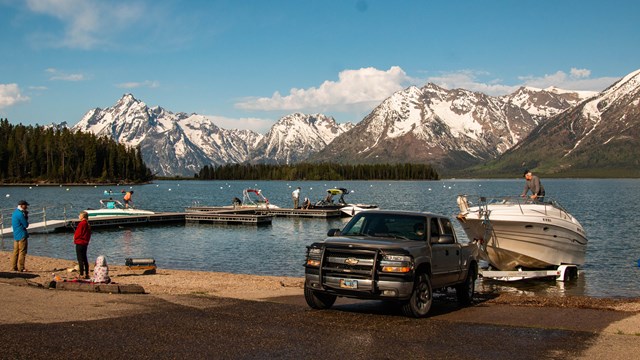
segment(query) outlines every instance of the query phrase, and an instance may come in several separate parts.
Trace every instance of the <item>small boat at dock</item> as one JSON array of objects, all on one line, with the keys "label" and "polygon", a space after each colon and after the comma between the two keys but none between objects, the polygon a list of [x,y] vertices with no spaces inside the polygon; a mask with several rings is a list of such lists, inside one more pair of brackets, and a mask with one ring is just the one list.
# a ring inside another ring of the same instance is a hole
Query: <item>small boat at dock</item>
[{"label": "small boat at dock", "polygon": [[149,215],[156,214],[152,211],[146,210],[129,207],[125,207],[120,201],[112,199],[102,199],[100,201],[101,207],[98,209],[86,209],[85,211],[88,213],[89,217],[110,216],[134,216]]},{"label": "small boat at dock", "polygon": [[[358,213],[365,210],[375,210],[379,209],[377,205],[369,204],[357,204],[347,203],[343,197],[351,192],[345,188],[333,188],[327,190],[327,196],[323,199],[310,206],[309,209],[321,209],[325,210],[334,209],[339,209],[344,216],[353,216]],[[333,196],[339,196],[339,199],[334,203]]]}]

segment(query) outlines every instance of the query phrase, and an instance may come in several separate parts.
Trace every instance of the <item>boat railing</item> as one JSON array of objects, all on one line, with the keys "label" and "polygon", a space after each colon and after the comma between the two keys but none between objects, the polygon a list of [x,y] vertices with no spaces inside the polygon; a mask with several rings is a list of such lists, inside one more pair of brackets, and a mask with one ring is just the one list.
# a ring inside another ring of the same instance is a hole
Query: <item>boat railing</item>
[{"label": "boat railing", "polygon": [[564,207],[559,202],[552,198],[546,196],[544,201],[540,201],[526,197],[516,196],[512,195],[488,197],[477,195],[459,195],[466,199],[468,206],[478,206],[481,212],[487,212],[489,205],[497,204],[518,206],[522,214],[526,214],[523,205],[544,205],[543,212],[546,215],[551,215],[548,213],[552,210],[558,210],[565,217],[570,219],[572,217]]}]

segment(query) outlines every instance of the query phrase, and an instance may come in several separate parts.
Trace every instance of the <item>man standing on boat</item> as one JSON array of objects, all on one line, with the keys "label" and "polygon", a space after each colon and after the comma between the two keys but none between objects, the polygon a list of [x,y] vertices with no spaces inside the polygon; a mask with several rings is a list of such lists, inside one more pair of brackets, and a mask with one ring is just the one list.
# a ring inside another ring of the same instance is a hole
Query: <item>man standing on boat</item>
[{"label": "man standing on boat", "polygon": [[521,196],[526,197],[529,190],[533,194],[529,197],[533,200],[542,202],[544,200],[545,192],[544,188],[541,183],[540,178],[532,174],[531,170],[525,170],[523,175],[526,180],[524,190]]},{"label": "man standing on boat", "polygon": [[297,187],[292,193],[292,197],[294,205],[294,207],[292,208],[297,209],[299,206],[299,200],[301,188],[299,187]]}]

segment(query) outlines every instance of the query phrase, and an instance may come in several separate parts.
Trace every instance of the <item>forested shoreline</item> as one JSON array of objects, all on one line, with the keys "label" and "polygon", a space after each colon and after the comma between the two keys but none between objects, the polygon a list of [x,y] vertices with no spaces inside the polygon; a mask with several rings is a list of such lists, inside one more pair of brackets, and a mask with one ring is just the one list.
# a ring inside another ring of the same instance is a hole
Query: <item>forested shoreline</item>
[{"label": "forested shoreline", "polygon": [[333,163],[299,163],[286,165],[266,164],[234,164],[205,166],[194,178],[202,180],[439,180],[439,175],[430,164],[415,164],[411,163],[393,164],[363,164],[349,165]]},{"label": "forested shoreline", "polygon": [[[6,185],[17,184],[72,184],[141,183],[153,180],[154,176],[144,162],[139,148],[130,148],[105,136],[98,137],[90,133],[74,132],[65,127],[12,125],[5,119],[0,119],[0,183]],[[439,180],[439,175],[431,165],[410,163],[394,164],[363,164],[349,165],[333,163],[299,163],[286,165],[270,164],[232,164],[204,166],[193,178],[200,180]]]},{"label": "forested shoreline", "polygon": [[129,148],[106,137],[97,137],[93,134],[80,132],[72,132],[67,127],[11,125],[6,119],[0,119],[0,182],[5,184],[20,183],[73,183],[77,184],[96,183],[138,183],[153,180],[153,175],[143,162],[139,148]]}]

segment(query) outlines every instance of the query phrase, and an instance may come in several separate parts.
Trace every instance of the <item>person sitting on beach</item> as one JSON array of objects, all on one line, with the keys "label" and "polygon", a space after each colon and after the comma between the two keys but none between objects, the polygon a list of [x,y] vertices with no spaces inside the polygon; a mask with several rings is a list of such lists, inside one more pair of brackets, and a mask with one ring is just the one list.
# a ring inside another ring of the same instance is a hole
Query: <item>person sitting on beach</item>
[{"label": "person sitting on beach", "polygon": [[92,281],[94,283],[107,283],[107,284],[111,282],[109,275],[108,265],[107,264],[106,257],[102,255],[97,257],[95,265],[94,270]]}]

